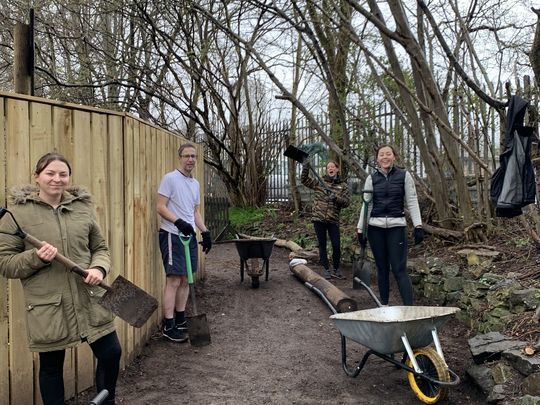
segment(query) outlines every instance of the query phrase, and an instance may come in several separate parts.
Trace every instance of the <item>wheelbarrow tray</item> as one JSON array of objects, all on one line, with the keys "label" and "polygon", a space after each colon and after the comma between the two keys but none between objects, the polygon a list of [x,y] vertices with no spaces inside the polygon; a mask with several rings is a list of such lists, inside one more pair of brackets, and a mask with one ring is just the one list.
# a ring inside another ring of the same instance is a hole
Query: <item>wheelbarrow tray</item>
[{"label": "wheelbarrow tray", "polygon": [[271,255],[273,248],[274,244],[277,239],[234,239],[235,244],[239,255],[242,260],[247,260],[251,258],[257,258],[268,259]]},{"label": "wheelbarrow tray", "polygon": [[333,320],[342,335],[375,351],[385,354],[404,352],[405,348],[402,339],[404,335],[413,349],[429,346],[433,342],[432,330],[440,327],[452,316],[461,310],[455,307],[411,306],[388,306],[382,307],[345,313],[341,313],[330,316]]}]

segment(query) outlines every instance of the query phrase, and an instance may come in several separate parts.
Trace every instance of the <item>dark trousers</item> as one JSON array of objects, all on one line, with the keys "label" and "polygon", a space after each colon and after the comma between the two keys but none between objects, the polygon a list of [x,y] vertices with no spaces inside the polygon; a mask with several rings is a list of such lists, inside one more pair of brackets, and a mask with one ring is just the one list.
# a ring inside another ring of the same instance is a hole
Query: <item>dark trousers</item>
[{"label": "dark trousers", "polygon": [[[113,332],[105,336],[90,344],[92,350],[97,359],[96,376],[95,374],[96,381],[97,393],[106,388],[109,392],[106,403],[114,403],[116,383],[119,372],[119,365],[121,354],[121,347],[116,332]],[[39,376],[40,390],[44,405],[64,405],[64,391],[63,368],[65,354],[65,350],[57,350],[59,351],[43,352],[39,352],[40,362]]]},{"label": "dark trousers", "polygon": [[319,246],[319,255],[320,263],[324,268],[329,269],[329,263],[327,253],[327,233],[330,238],[332,249],[332,260],[334,269],[338,269],[340,266],[340,259],[341,255],[340,246],[340,232],[339,225],[334,223],[313,221],[315,231]]},{"label": "dark trousers", "polygon": [[389,274],[391,270],[396,280],[402,300],[404,305],[413,305],[412,285],[407,270],[407,227],[382,228],[373,226],[368,226],[368,238],[374,257],[377,268],[378,285],[381,303],[387,306],[389,299]]}]

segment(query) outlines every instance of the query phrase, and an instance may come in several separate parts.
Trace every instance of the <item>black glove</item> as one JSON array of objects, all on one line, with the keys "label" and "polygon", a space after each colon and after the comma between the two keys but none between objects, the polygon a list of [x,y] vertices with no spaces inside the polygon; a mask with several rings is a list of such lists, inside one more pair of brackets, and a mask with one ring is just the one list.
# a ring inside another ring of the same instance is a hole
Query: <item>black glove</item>
[{"label": "black glove", "polygon": [[202,240],[203,241],[199,242],[202,246],[202,249],[205,254],[207,254],[210,250],[212,246],[211,236],[210,231],[206,230],[208,231],[202,232]]},{"label": "black glove", "polygon": [[364,235],[363,233],[357,233],[358,241],[361,247],[365,249],[367,246],[367,239]]},{"label": "black glove", "polygon": [[422,228],[420,227],[418,227],[414,229],[414,241],[415,245],[421,244],[424,239],[424,232]]},{"label": "black glove", "polygon": [[178,229],[180,232],[186,236],[193,235],[195,235],[195,232],[192,226],[192,225],[185,221],[180,218],[178,218],[174,223],[174,224]]},{"label": "black glove", "polygon": [[328,192],[328,193],[327,197],[330,202],[335,202],[337,198],[337,195],[333,192]]},{"label": "black glove", "polygon": [[308,158],[305,158],[302,163],[302,166],[303,170],[309,170],[310,164],[310,162]]}]

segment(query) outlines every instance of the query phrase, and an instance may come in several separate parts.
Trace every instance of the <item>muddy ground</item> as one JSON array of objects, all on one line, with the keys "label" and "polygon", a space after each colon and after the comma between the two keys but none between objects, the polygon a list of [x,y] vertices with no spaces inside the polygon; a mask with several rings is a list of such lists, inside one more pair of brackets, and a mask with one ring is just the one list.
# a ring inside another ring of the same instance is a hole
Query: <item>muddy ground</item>
[{"label": "muddy ground", "polygon": [[[329,317],[332,313],[319,297],[306,288],[288,269],[288,251],[275,247],[270,260],[270,276],[267,282],[262,280],[258,289],[251,288],[251,280],[248,276],[241,284],[239,273],[239,259],[234,243],[216,244],[207,257],[207,279],[197,287],[199,311],[206,313],[211,332],[212,345],[201,348],[192,347],[189,343],[179,344],[164,340],[157,331],[135,363],[122,372],[118,384],[117,397],[123,405],[162,404],[371,404],[407,404],[418,403],[407,381],[406,372],[374,356],[370,358],[357,378],[348,377],[341,368],[340,336]],[[468,379],[465,372],[472,361],[467,344],[468,330],[456,320],[451,320],[439,333],[448,365],[462,378],[462,384],[450,390],[448,399],[441,403],[456,404],[485,404],[484,398]],[[346,280],[334,280],[335,285],[357,300],[360,309],[373,308],[375,304],[365,291],[352,289],[351,271],[345,268]],[[348,358],[358,362],[367,349],[362,345],[348,341]],[[86,404],[86,395],[69,403]],[[393,294],[390,304],[399,305],[399,299]],[[309,263],[311,269],[320,271],[319,266]],[[398,292],[394,284],[391,292]]]}]

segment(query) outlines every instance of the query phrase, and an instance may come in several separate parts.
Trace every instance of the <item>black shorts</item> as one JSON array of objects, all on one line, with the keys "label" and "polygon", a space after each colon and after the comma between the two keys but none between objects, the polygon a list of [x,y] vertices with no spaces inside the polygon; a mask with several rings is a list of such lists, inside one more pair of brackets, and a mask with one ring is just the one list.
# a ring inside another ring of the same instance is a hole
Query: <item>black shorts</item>
[{"label": "black shorts", "polygon": [[[178,235],[159,229],[159,241],[162,258],[166,275],[186,276],[187,274],[184,246],[180,240]],[[189,245],[192,273],[197,272],[198,258],[198,249],[196,237],[192,235]]]}]

